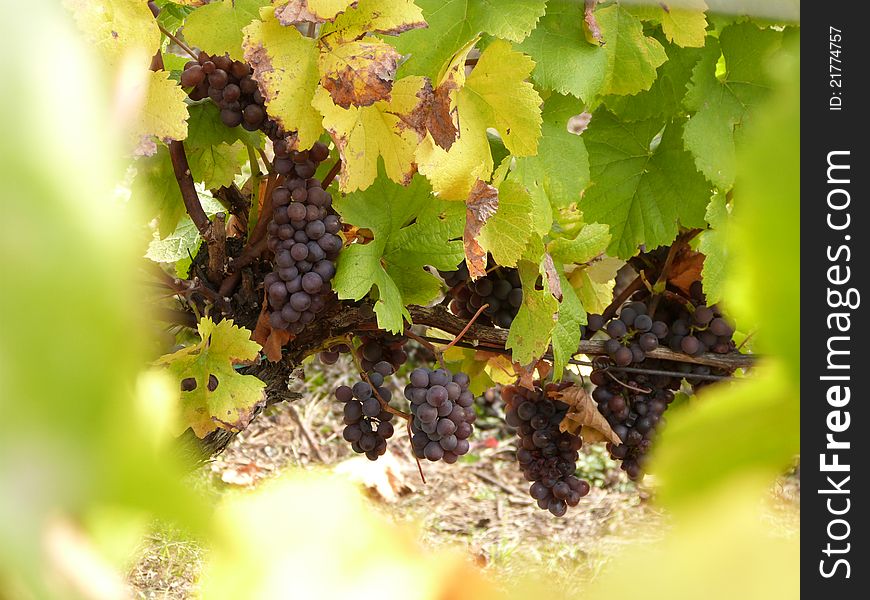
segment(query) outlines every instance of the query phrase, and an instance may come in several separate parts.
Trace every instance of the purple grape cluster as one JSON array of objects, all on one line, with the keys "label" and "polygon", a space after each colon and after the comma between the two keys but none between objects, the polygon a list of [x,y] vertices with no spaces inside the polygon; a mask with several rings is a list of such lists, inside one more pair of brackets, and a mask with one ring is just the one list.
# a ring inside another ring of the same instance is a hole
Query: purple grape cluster
[{"label": "purple grape cluster", "polygon": [[386,452],[387,441],[394,433],[393,414],[384,410],[378,397],[388,404],[391,398],[391,391],[383,386],[385,378],[396,372],[388,362],[382,361],[375,365],[372,371],[367,376],[368,381],[358,381],[352,387],[344,385],[338,387],[334,392],[335,398],[344,404],[344,421],[343,438],[350,443],[354,452],[366,455],[368,459],[373,461]]},{"label": "purple grape cluster", "polygon": [[[593,390],[592,397],[597,404],[599,412],[605,417],[616,435],[622,440],[621,444],[608,443],[607,447],[611,457],[621,461],[621,467],[633,481],[642,478],[645,459],[652,446],[655,435],[660,426],[664,425],[664,413],[674,399],[674,393],[669,389],[655,386],[657,377],[644,374],[633,374],[632,378],[625,383],[633,389],[627,388],[599,371],[594,371],[590,379],[598,386]],[[648,392],[640,392],[636,390],[648,390]]]},{"label": "purple grape cluster", "polygon": [[[383,360],[391,364],[396,370],[407,361],[408,357],[404,349],[404,345],[408,342],[408,338],[399,334],[392,334],[385,332],[374,333],[359,336],[360,341],[361,367],[368,372],[373,368],[375,364]],[[337,344],[319,353],[318,357],[323,364],[328,365],[334,364],[342,353],[352,352],[350,346],[346,344]]]},{"label": "purple grape cluster", "polygon": [[490,268],[485,276],[472,282],[466,263],[461,263],[455,271],[438,271],[450,289],[449,293],[451,297],[450,310],[456,315],[464,319],[470,319],[484,303],[489,305],[478,320],[482,324],[493,324],[502,328],[509,329],[523,302],[523,293],[518,271],[512,268],[496,267],[490,260]]},{"label": "purple grape cluster", "polygon": [[221,121],[228,127],[241,126],[249,131],[261,130],[274,140],[286,137],[276,122],[268,117],[264,101],[257,82],[253,79],[251,67],[243,62],[231,60],[229,56],[210,55],[204,52],[199,52],[198,60],[187,62],[181,74],[181,86],[192,88],[188,94],[192,100],[210,98],[219,106]]},{"label": "purple grape cluster", "polygon": [[560,424],[569,409],[567,404],[547,397],[548,393],[564,389],[564,385],[550,384],[543,388],[536,384],[533,391],[516,385],[503,387],[501,395],[506,405],[506,423],[517,430],[519,439],[516,455],[525,479],[532,482],[529,492],[541,509],[549,510],[554,516],[560,517],[566,514],[568,506],[576,506],[582,497],[589,493],[589,484],[575,476],[576,464],[582,442],[580,437],[560,430]]},{"label": "purple grape cluster", "polygon": [[411,442],[416,458],[425,458],[431,461],[443,460],[449,464],[455,463],[458,457],[467,453],[470,447],[468,439],[472,435],[476,414],[473,408],[474,396],[468,388],[470,380],[467,374],[459,372],[454,375],[443,369],[430,370],[423,368],[418,368],[411,372],[408,385],[404,388],[404,395],[409,401],[413,420],[411,424]]},{"label": "purple grape cluster", "polygon": [[330,210],[332,203],[331,195],[321,187],[320,181],[313,177],[317,164],[328,158],[329,150],[324,144],[317,142],[309,151],[293,152],[276,143],[276,167],[279,161],[286,161],[291,166],[285,170],[285,181],[272,192],[273,217],[267,228],[267,246],[274,254],[274,271],[264,279],[270,310],[270,323],[273,328],[298,333],[322,311],[332,292],[331,281],[335,274],[335,261],[343,245],[339,235],[342,225],[339,217]]}]

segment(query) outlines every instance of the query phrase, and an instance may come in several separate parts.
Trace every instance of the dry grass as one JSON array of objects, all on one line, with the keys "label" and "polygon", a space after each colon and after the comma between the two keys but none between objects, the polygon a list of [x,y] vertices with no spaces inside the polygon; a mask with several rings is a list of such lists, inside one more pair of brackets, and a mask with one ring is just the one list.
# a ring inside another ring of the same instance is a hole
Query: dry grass
[{"label": "dry grass", "polygon": [[[667,517],[647,502],[645,493],[626,480],[600,452],[593,452],[580,465],[588,464],[596,484],[589,495],[560,520],[537,508],[527,493],[527,485],[512,459],[511,438],[498,429],[479,431],[469,456],[454,465],[424,463],[427,484],[421,483],[404,428],[398,426],[389,447],[406,487],[396,503],[387,503],[373,494],[373,506],[397,522],[409,521],[421,524],[421,542],[428,546],[452,545],[461,547],[505,585],[533,568],[542,570],[558,585],[575,585],[595,578],[609,560],[629,544],[653,543],[662,537],[667,528]],[[335,386],[352,380],[349,365],[331,367],[329,384],[317,364],[310,366],[307,375],[306,400],[290,405],[278,405],[260,417],[222,454],[192,477],[214,496],[239,485],[252,487],[289,469],[336,464],[355,456],[341,436],[341,411],[329,392]],[[144,541],[138,560],[128,576],[140,598],[189,598],[195,593],[197,574],[203,560],[203,548],[171,531],[159,530]],[[769,515],[772,525],[787,535],[797,535],[800,526],[795,520],[794,502],[799,503],[799,490],[785,479],[781,491],[774,494]]]}]

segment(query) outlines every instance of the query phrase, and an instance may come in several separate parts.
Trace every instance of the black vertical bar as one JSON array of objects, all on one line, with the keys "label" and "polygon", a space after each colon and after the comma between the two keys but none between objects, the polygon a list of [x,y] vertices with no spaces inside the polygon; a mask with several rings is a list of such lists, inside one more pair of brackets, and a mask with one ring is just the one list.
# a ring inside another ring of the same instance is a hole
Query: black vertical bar
[{"label": "black vertical bar", "polygon": [[801,36],[801,124],[803,136],[801,158],[801,220],[802,448],[801,588],[807,598],[867,598],[870,568],[866,522],[868,478],[866,473],[868,400],[864,377],[869,365],[865,355],[869,340],[863,300],[870,300],[867,291],[870,244],[868,133],[870,57],[865,2],[824,2],[804,5]]}]

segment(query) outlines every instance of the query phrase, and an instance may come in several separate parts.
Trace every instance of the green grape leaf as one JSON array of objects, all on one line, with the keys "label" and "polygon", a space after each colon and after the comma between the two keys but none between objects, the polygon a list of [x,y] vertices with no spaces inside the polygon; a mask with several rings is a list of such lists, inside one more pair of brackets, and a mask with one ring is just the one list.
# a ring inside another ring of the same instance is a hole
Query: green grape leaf
[{"label": "green grape leaf", "polygon": [[187,17],[195,8],[166,0],[156,0],[156,5],[160,8],[160,12],[157,18],[158,24],[168,31],[175,32],[182,25]]},{"label": "green grape leaf", "polygon": [[[517,158],[511,177],[525,184],[532,194],[544,199],[549,205],[560,207],[579,202],[581,192],[589,184],[589,162],[588,155],[583,138],[568,131],[567,124],[570,118],[583,112],[583,104],[575,97],[553,94],[543,103],[542,118],[542,134],[536,155]],[[548,232],[552,223],[552,217],[543,220],[537,230],[542,236]]]},{"label": "green grape leaf", "polygon": [[554,316],[557,311],[559,303],[549,290],[545,279],[542,291],[535,289],[536,280],[541,273],[537,264],[522,259],[518,264],[518,269],[522,283],[523,295],[523,302],[511,326],[505,348],[512,350],[512,359],[522,365],[530,365],[542,356],[548,348],[551,334],[555,325]]},{"label": "green grape leaf", "polygon": [[427,76],[434,81],[443,65],[467,43],[482,32],[514,42],[519,42],[529,35],[544,12],[546,0],[433,0],[417,0],[417,4],[422,8],[423,17],[428,25],[426,30],[408,32],[391,41],[400,53],[410,56],[399,74],[413,74]]},{"label": "green grape leaf", "polygon": [[246,61],[252,65],[254,78],[258,83],[270,116],[287,132],[296,131],[300,148],[309,148],[322,134],[321,116],[311,104],[320,79],[320,74],[317,67],[318,51],[315,40],[303,36],[293,27],[281,26],[270,9],[263,9],[260,14],[264,20],[255,20],[245,28],[243,45]]},{"label": "green grape leaf", "polygon": [[586,324],[587,316],[579,297],[567,278],[562,267],[557,264],[557,269],[561,284],[562,298],[559,304],[557,320],[552,333],[552,340],[554,363],[554,375],[556,381],[560,380],[567,366],[568,362],[577,351],[582,334],[581,326]]},{"label": "green grape leaf", "polygon": [[665,42],[663,45],[669,59],[658,68],[657,77],[650,89],[629,96],[617,95],[605,97],[604,102],[608,109],[624,121],[637,121],[656,117],[669,119],[681,113],[682,105],[693,70],[700,59],[704,51],[696,48],[684,48]]},{"label": "green grape leaf", "polygon": [[208,190],[230,185],[248,159],[245,144],[256,148],[262,146],[261,137],[256,133],[247,131],[240,127],[228,128],[220,121],[218,108],[212,101],[204,101],[188,105],[189,117],[188,123],[190,133],[184,143],[192,176],[195,182],[202,182]]},{"label": "green grape leaf", "polygon": [[642,243],[651,249],[674,241],[680,224],[687,227],[703,227],[705,210],[711,196],[711,190],[704,178],[695,168],[691,155],[683,149],[681,123],[676,121],[666,124],[657,119],[628,123],[620,122],[608,111],[600,110],[593,116],[589,128],[583,133],[590,156],[592,184],[583,197],[580,207],[589,222],[605,223],[610,226],[611,242],[607,253],[623,258],[632,257]]},{"label": "green grape leaf", "polygon": [[498,211],[488,219],[481,231],[478,239],[484,249],[490,252],[498,265],[513,267],[522,256],[534,229],[533,203],[530,194],[523,185],[513,181],[504,181],[498,189]]},{"label": "green grape leaf", "polygon": [[184,30],[185,39],[192,45],[210,54],[222,55],[226,53],[234,60],[246,60],[242,46],[243,38],[243,29],[259,17],[260,8],[269,4],[269,0],[222,0],[204,5],[194,10],[185,21]]},{"label": "green grape leaf", "polygon": [[396,35],[414,29],[425,28],[427,25],[420,7],[415,4],[414,0],[392,0],[388,2],[381,0],[360,0],[356,5],[338,16],[333,23],[324,25],[320,33],[321,40],[333,35],[343,40],[355,40],[368,33],[379,33],[387,35]]},{"label": "green grape leaf", "polygon": [[136,167],[136,175],[132,185],[131,194],[131,202],[137,205],[144,215],[157,218],[159,234],[163,237],[170,235],[175,229],[185,212],[184,204],[174,173],[167,146],[160,144],[155,155],[141,158],[134,163]]},{"label": "green grape leaf", "polygon": [[702,273],[703,287],[708,305],[719,302],[723,296],[723,288],[727,273],[727,224],[730,216],[724,194],[716,194],[708,205],[705,217],[711,228],[702,232],[699,236],[698,249],[705,257]]},{"label": "green grape leaf", "polygon": [[705,43],[707,22],[704,12],[707,8],[705,0],[692,0],[679,6],[673,6],[666,10],[662,8],[661,23],[662,29],[668,40],[681,47],[703,47]]},{"label": "green grape leaf", "polygon": [[[512,50],[508,42],[496,40],[485,49],[475,67],[455,96],[460,125],[460,136],[447,151],[440,147],[428,135],[417,148],[416,155],[419,171],[428,177],[439,196],[449,200],[465,200],[477,179],[488,180],[494,166],[486,130],[491,127],[496,129],[509,152],[516,156],[536,155],[541,134],[540,97],[529,82],[525,81],[533,67],[533,63],[527,56]],[[462,85],[461,76],[456,85]]]},{"label": "green grape leaf", "polygon": [[160,44],[161,36],[157,23],[146,3],[135,0],[63,0],[64,6],[72,13],[78,27],[82,32],[89,45],[96,49],[106,64],[114,68],[120,67],[121,61],[132,54],[138,53],[143,56],[152,56]]},{"label": "green grape leaf", "polygon": [[415,120],[414,114],[420,112],[423,102],[418,95],[427,82],[421,77],[407,77],[394,83],[390,101],[382,100],[363,107],[351,106],[346,109],[336,105],[326,88],[318,88],[313,104],[323,115],[323,123],[340,152],[342,163],[339,178],[340,188],[344,193],[366,189],[374,182],[378,174],[378,159],[382,158],[387,176],[395,182],[407,184],[415,172],[414,153],[422,133],[407,124]]},{"label": "green grape leaf", "polygon": [[603,254],[608,246],[611,238],[608,225],[603,224],[591,223],[583,226],[574,238],[556,237],[547,244],[547,250],[557,263],[576,264],[584,264],[589,262]]},{"label": "green grape leaf", "polygon": [[585,41],[583,26],[583,5],[571,0],[549,0],[546,14],[536,29],[517,47],[532,57],[537,62],[532,77],[539,86],[581,98],[585,103],[591,103],[597,96],[612,94],[630,95],[648,89],[655,79],[657,68],[666,61],[667,57],[661,44],[653,38],[644,35],[641,22],[619,4],[600,8],[594,13],[606,41],[604,46],[592,45]]},{"label": "green grape leaf", "polygon": [[[265,399],[265,383],[253,375],[241,375],[235,371],[234,364],[257,359],[261,346],[250,339],[251,331],[234,325],[232,320],[223,320],[216,324],[206,316],[197,324],[201,342],[160,358],[156,364],[167,366],[169,371],[179,383],[189,378],[197,382],[194,390],[181,392],[181,410],[182,424],[179,433],[189,426],[200,439],[219,428],[231,431],[241,431],[248,425],[258,407]],[[209,388],[214,386],[213,376],[218,383],[212,392]]]},{"label": "green grape leaf", "polygon": [[[190,264],[190,256],[195,254],[200,244],[201,240],[198,229],[188,216],[181,219],[174,232],[161,240],[158,232],[154,232],[154,239],[150,242],[145,256],[152,261],[162,263],[179,263],[175,270],[181,277]],[[217,213],[226,210],[219,202],[209,195],[200,194],[201,203],[206,214],[210,217]]]},{"label": "green grape leaf", "polygon": [[339,298],[358,300],[377,288],[375,308],[379,327],[392,332],[400,332],[410,316],[405,305],[428,303],[440,294],[440,280],[426,271],[425,266],[443,270],[454,270],[464,257],[461,238],[464,225],[464,206],[458,203],[449,203],[433,198],[430,187],[423,177],[414,177],[406,188],[392,182],[382,173],[365,192],[355,192],[335,201],[334,207],[346,223],[371,230],[375,238],[366,244],[354,243],[343,250],[339,258],[333,286]]},{"label": "green grape leaf", "polygon": [[[709,39],[702,58],[695,67],[684,103],[687,109],[694,112],[684,129],[685,147],[693,153],[698,168],[718,189],[727,190],[733,185],[736,171],[735,147],[750,121],[752,108],[769,95],[770,76],[765,69],[766,59],[781,46],[782,33],[772,29],[761,29],[752,23],[747,22],[723,28],[718,40]],[[721,77],[717,77],[716,70],[720,55],[720,47],[726,71]]]}]

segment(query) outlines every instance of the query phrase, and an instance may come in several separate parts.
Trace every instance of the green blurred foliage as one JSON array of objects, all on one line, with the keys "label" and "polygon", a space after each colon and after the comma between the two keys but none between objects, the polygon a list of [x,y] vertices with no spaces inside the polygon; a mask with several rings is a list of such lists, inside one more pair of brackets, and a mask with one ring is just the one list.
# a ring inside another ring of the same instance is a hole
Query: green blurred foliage
[{"label": "green blurred foliage", "polygon": [[[15,83],[16,93],[1,95],[3,140],[0,144],[0,171],[4,185],[5,231],[0,237],[1,277],[6,287],[0,297],[0,389],[0,411],[6,424],[0,442],[0,590],[13,586],[31,590],[34,597],[78,597],[64,566],[71,557],[64,543],[93,515],[105,509],[133,516],[144,513],[182,519],[192,528],[203,522],[170,459],[160,454],[151,426],[136,402],[136,393],[159,386],[135,384],[144,362],[141,295],[133,281],[135,260],[144,250],[132,226],[132,215],[114,200],[114,183],[122,177],[116,133],[123,129],[113,120],[124,107],[107,105],[109,85],[94,68],[98,63],[73,29],[69,17],[48,1],[28,4],[29,18],[39,24],[41,35],[36,43],[27,27],[9,27],[0,41],[2,56],[16,56],[26,47],[28,60],[7,60],[6,76]],[[4,2],[0,14],[6,24],[20,20],[20,6]],[[51,76],[33,65],[50,65]]]}]

